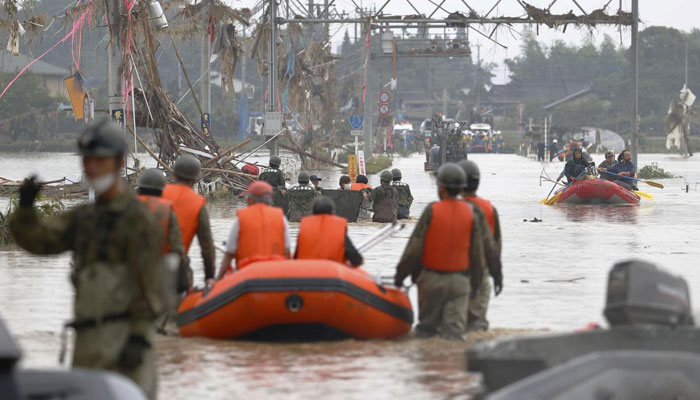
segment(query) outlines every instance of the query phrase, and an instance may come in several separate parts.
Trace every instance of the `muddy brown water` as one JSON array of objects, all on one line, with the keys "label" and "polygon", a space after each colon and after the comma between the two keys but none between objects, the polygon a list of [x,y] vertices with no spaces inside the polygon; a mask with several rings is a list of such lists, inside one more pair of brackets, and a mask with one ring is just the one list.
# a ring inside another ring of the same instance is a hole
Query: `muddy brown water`
[{"label": "muddy brown water", "polygon": [[[505,289],[502,295],[492,300],[489,316],[495,331],[486,335],[472,335],[470,341],[537,330],[568,331],[592,322],[605,323],[602,314],[607,273],[615,261],[631,258],[648,259],[687,279],[696,299],[700,290],[700,193],[700,159],[667,155],[640,155],[641,166],[654,162],[680,178],[663,179],[664,191],[640,183],[640,189],[655,195],[655,199],[636,206],[598,207],[552,207],[538,204],[552,186],[546,182],[539,186],[539,176],[543,166],[551,176],[556,176],[564,164],[545,165],[514,155],[471,155],[483,171],[480,195],[492,199],[500,214],[504,240]],[[161,337],[158,342],[161,399],[279,398],[306,399],[315,397],[344,399],[387,398],[469,398],[479,387],[479,377],[465,373],[463,351],[466,345],[437,340],[360,341],[350,340],[328,343],[276,344]],[[58,367],[57,360],[60,326],[71,317],[72,289],[68,280],[68,256],[36,257],[15,249],[0,251],[0,313],[25,352],[23,367]],[[80,178],[79,161],[74,154],[0,154],[0,176],[17,180],[32,172],[39,172],[43,179]],[[411,212],[416,217],[436,196],[435,178],[422,171],[423,155],[396,159],[395,166],[401,169],[416,198]],[[391,276],[416,220],[412,219],[407,228],[365,254],[365,268],[375,275]],[[240,205],[234,202],[220,202],[210,205],[214,235],[218,245],[226,239],[234,209]],[[357,244],[381,226],[367,222],[350,225],[350,236]],[[336,188],[339,174],[332,170],[314,171],[323,178],[322,186]],[[198,284],[202,282],[201,259],[196,244],[190,252]],[[0,197],[0,210],[5,210],[9,199]],[[409,291],[415,308],[416,290]],[[372,176],[369,182],[376,186],[379,178]],[[293,237],[299,224],[292,224]],[[543,222],[525,222],[537,218]]]}]

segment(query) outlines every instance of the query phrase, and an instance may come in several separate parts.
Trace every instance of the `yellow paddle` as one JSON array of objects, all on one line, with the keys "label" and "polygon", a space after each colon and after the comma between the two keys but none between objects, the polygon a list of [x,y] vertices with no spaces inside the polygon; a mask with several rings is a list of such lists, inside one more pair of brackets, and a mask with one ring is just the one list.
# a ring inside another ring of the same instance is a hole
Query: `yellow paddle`
[{"label": "yellow paddle", "polygon": [[[639,178],[628,177],[624,178],[636,181],[640,181],[651,186],[656,187],[662,189],[664,189],[664,185],[660,183],[654,181],[638,179]],[[608,174],[618,176],[618,174],[606,171],[600,171]]]},{"label": "yellow paddle", "polygon": [[555,204],[559,197],[561,193],[560,191],[559,193],[557,193],[553,196],[545,201],[543,204],[547,205],[551,205]]},{"label": "yellow paddle", "polygon": [[650,201],[654,199],[654,197],[652,194],[641,191],[632,191],[636,194],[641,198],[643,198]]},{"label": "yellow paddle", "polygon": [[649,185],[655,187],[662,189],[664,189],[664,185],[660,183],[652,181],[644,180],[639,179],[641,180],[640,181]]}]

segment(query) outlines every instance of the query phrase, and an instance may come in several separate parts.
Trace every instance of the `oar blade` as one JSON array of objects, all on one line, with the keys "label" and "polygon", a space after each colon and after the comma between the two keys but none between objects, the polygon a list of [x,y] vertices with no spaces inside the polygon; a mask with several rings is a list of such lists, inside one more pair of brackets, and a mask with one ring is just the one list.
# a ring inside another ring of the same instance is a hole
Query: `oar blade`
[{"label": "oar blade", "polygon": [[635,195],[636,194],[641,198],[643,198],[650,201],[654,199],[654,196],[651,194],[646,192],[640,191],[634,191]]},{"label": "oar blade", "polygon": [[556,203],[560,194],[561,193],[557,193],[545,202],[544,204],[548,205],[552,205]]},{"label": "oar blade", "polygon": [[656,187],[662,189],[664,189],[664,185],[660,183],[652,181],[644,180],[641,181],[651,186]]}]

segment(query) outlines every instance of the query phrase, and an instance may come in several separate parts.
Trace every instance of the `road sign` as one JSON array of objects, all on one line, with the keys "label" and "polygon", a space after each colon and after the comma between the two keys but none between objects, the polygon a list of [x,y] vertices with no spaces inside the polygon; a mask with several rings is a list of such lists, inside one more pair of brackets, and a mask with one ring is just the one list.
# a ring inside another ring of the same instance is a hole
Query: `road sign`
[{"label": "road sign", "polygon": [[201,129],[202,133],[208,136],[210,133],[209,126],[210,128],[210,114],[208,113],[203,113],[201,116]]},{"label": "road sign", "polygon": [[124,110],[122,109],[113,109],[111,112],[111,116],[113,121],[117,123],[121,126],[123,127],[124,125]]},{"label": "road sign", "polygon": [[349,118],[349,122],[351,126],[354,130],[357,130],[361,128],[363,123],[363,117],[364,116],[355,114],[356,115],[351,115]]},{"label": "road sign", "polygon": [[379,94],[379,99],[380,103],[388,103],[390,100],[390,96],[389,92],[385,91],[381,91]]},{"label": "road sign", "polygon": [[89,124],[94,118],[94,100],[90,97],[88,93],[85,93],[85,95],[83,103],[83,119],[85,123],[85,124]]},{"label": "road sign", "polygon": [[381,103],[379,106],[379,112],[381,115],[385,115],[389,114],[390,110],[390,109],[389,105],[385,103]]},{"label": "road sign", "polygon": [[358,175],[357,155],[352,154],[348,156],[348,174],[350,177],[352,182],[355,182]]},{"label": "road sign", "polygon": [[358,151],[357,153],[359,174],[364,175],[366,175],[365,162],[364,151]]},{"label": "road sign", "polygon": [[362,136],[364,132],[363,130],[357,129],[353,129],[355,130],[351,130],[351,136]]}]

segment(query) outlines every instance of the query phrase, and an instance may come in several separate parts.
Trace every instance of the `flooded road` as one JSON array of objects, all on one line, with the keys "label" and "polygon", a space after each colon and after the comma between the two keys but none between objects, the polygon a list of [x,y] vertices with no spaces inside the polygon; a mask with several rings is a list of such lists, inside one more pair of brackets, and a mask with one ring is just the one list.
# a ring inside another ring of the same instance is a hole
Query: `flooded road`
[{"label": "flooded road", "polygon": [[[504,240],[505,287],[501,296],[492,300],[489,315],[493,327],[504,329],[528,329],[571,330],[591,322],[603,323],[602,311],[608,269],[615,261],[631,258],[647,259],[686,278],[696,299],[700,296],[700,191],[700,159],[665,155],[640,155],[640,166],[655,162],[678,178],[663,180],[664,191],[640,183],[640,189],[656,196],[653,201],[642,200],[641,206],[576,207],[544,206],[537,203],[551,190],[549,182],[539,186],[541,163],[513,155],[470,155],[481,167],[482,182],[479,194],[492,200],[499,211]],[[260,397],[311,398],[467,398],[479,385],[478,378],[464,373],[463,345],[436,340],[422,341],[415,340],[294,344],[271,344],[215,341],[200,339],[160,338],[159,344],[160,392],[164,399]],[[19,250],[0,251],[0,312],[25,352],[24,367],[57,367],[58,337],[62,323],[71,318],[72,291],[68,279],[68,255],[47,258],[31,256]],[[71,154],[37,154],[0,154],[0,176],[17,180],[32,171],[40,171],[42,179],[80,178],[78,158]],[[394,160],[416,197],[411,213],[416,217],[437,196],[434,178],[423,171],[423,155]],[[415,223],[413,219],[405,230],[365,254],[365,268],[376,275],[391,275]],[[209,206],[216,243],[226,239],[236,204],[218,203]],[[349,234],[356,244],[380,227],[376,223],[351,224]],[[323,178],[322,186],[336,188],[339,174],[330,170],[314,171]],[[196,244],[190,252],[197,283],[202,281],[201,259]],[[557,176],[564,164],[558,163],[545,166],[550,176]],[[6,210],[8,199],[0,199],[0,210]],[[410,294],[415,308],[416,292],[412,287]],[[378,185],[378,177],[371,176],[370,184]],[[299,224],[291,224],[294,237]],[[524,222],[537,218],[543,222]]]}]

